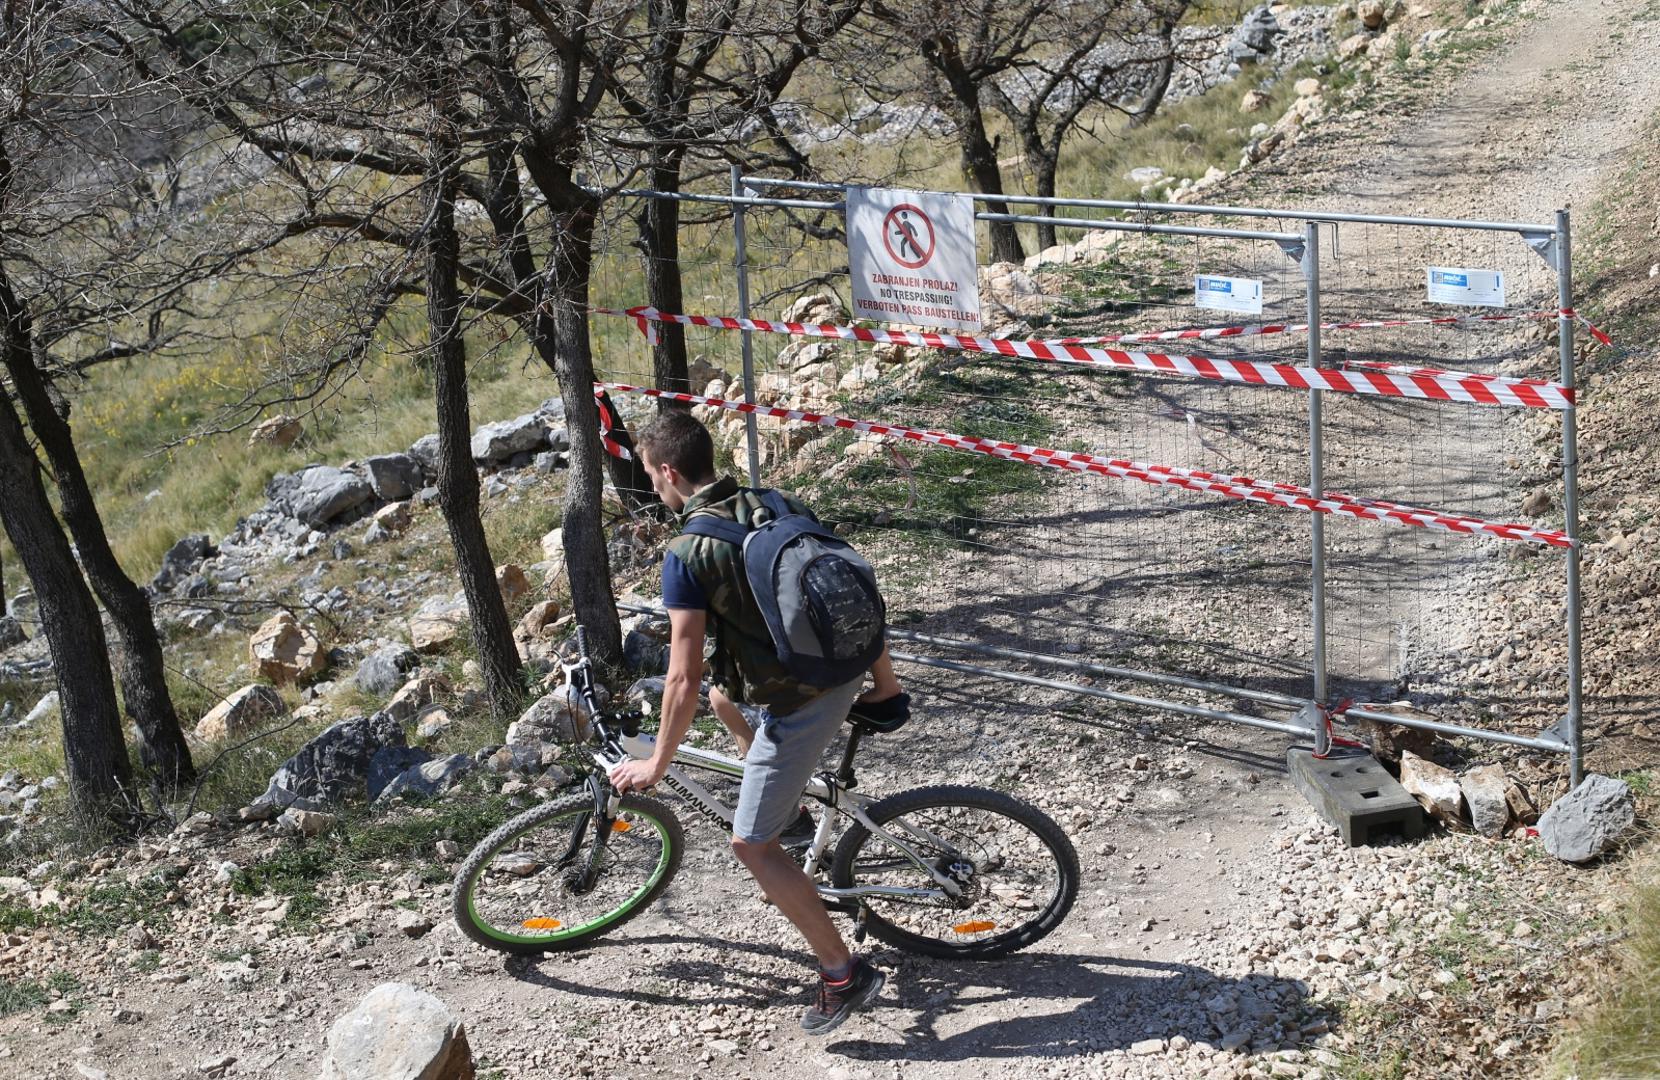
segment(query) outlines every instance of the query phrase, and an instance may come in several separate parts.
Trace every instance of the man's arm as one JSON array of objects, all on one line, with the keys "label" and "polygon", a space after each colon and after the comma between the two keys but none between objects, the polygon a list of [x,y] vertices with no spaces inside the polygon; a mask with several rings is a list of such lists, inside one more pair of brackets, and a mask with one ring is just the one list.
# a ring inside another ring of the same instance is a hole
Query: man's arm
[{"label": "man's arm", "polygon": [[665,681],[661,718],[652,757],[645,760],[630,760],[615,765],[609,773],[612,784],[621,792],[644,789],[656,784],[663,776],[691,725],[697,710],[703,665],[703,645],[707,616],[705,610],[669,609],[671,631],[669,667]]}]

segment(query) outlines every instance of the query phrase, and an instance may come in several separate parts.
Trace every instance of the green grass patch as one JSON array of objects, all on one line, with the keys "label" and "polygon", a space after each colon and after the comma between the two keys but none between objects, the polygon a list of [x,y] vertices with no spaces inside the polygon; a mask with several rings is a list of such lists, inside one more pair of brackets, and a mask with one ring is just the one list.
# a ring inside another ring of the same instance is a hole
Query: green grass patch
[{"label": "green grass patch", "polygon": [[278,896],[287,898],[288,908],[282,926],[295,931],[312,928],[329,907],[318,887],[325,883],[383,879],[383,862],[411,863],[428,885],[448,881],[451,871],[435,861],[433,846],[445,838],[469,849],[517,810],[508,798],[472,790],[451,795],[428,806],[401,807],[383,814],[365,812],[342,815],[330,832],[319,838],[284,843],[273,855],[236,871],[231,882],[234,893],[250,897]]},{"label": "green grass patch", "polygon": [[95,887],[83,896],[67,903],[51,917],[52,923],[92,938],[114,938],[138,923],[166,921],[170,916],[170,909],[182,903],[173,892],[173,883],[186,872],[181,868],[170,866],[146,875],[133,882],[114,882]]},{"label": "green grass patch", "polygon": [[33,980],[14,980],[0,979],[0,1017],[15,1013],[45,1006],[51,1000],[45,986]]},{"label": "green grass patch", "polygon": [[1632,891],[1621,921],[1626,936],[1618,951],[1618,975],[1598,980],[1604,994],[1582,1026],[1567,1036],[1556,1054],[1552,1072],[1559,1076],[1604,1077],[1650,1077],[1660,1075],[1660,871],[1660,858],[1650,854],[1644,882]]}]

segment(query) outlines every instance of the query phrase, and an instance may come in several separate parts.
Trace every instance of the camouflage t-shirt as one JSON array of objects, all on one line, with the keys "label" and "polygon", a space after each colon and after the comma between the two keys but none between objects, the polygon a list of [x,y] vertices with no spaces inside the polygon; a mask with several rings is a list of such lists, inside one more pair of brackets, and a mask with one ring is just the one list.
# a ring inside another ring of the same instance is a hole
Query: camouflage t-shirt
[{"label": "camouflage t-shirt", "polygon": [[[745,574],[741,550],[735,545],[715,538],[683,534],[670,542],[669,550],[690,572],[705,596],[713,647],[709,655],[712,681],[734,700],[761,705],[778,716],[794,711],[822,693],[824,689],[799,682],[779,662],[773,641],[757,605]],[[753,490],[741,488],[731,476],[724,476],[693,494],[680,514],[682,522],[701,512],[747,525],[760,505],[760,497]],[[806,508],[792,496],[781,492],[792,511],[806,513]]]}]

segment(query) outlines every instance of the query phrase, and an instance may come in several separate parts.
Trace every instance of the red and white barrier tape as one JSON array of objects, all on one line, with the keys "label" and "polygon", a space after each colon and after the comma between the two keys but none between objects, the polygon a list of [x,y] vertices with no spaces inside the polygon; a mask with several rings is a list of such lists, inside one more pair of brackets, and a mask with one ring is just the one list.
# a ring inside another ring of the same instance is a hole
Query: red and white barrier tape
[{"label": "red and white barrier tape", "polygon": [[1358,366],[1348,371],[1290,364],[1125,351],[1087,346],[827,324],[778,323],[733,317],[666,314],[646,306],[621,311],[604,308],[589,309],[596,314],[633,318],[641,327],[657,322],[810,337],[904,345],[1009,356],[1058,363],[1176,375],[1245,384],[1479,404],[1565,409],[1574,405],[1574,389],[1544,380],[1472,375],[1393,366]]},{"label": "red and white barrier tape", "polygon": [[[1209,340],[1308,332],[1308,323],[1296,324],[1255,324],[1239,326],[1198,328],[1080,337],[1045,339],[1044,343],[1051,345],[1135,343],[1151,343],[1180,340]],[[1488,314],[1321,323],[1321,331],[1336,331],[1389,328],[1422,325],[1458,325],[1566,317],[1578,321],[1599,344],[1612,345],[1612,338],[1573,308],[1509,314]]]},{"label": "red and white barrier tape", "polygon": [[[1318,499],[1306,489],[1290,484],[1260,481],[1248,476],[1225,476],[1205,472],[1011,443],[805,411],[609,382],[596,384],[596,394],[614,390],[836,428],[852,430],[1071,471],[1080,471],[1222,495],[1229,498],[1359,519],[1388,522],[1446,532],[1481,535],[1569,548],[1574,544],[1564,533],[1518,524],[1495,523],[1469,517],[1327,492]],[[602,428],[602,436],[609,440],[609,427]]]}]

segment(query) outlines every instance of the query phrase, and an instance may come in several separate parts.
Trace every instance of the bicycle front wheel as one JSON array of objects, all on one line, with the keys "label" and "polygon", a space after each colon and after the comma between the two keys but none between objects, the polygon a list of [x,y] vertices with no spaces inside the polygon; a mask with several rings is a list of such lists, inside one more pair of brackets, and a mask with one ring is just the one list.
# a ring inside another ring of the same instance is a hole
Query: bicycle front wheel
[{"label": "bicycle front wheel", "polygon": [[658,898],[678,869],[684,845],[682,827],[667,806],[654,799],[630,795],[621,800],[619,815],[602,837],[595,823],[593,798],[585,791],[533,808],[504,823],[482,841],[457,872],[452,902],[453,914],[466,937],[488,948],[516,954],[537,954],[571,948],[623,924]]},{"label": "bicycle front wheel", "polygon": [[958,883],[960,896],[936,898],[865,895],[859,901],[867,907],[867,930],[879,940],[908,951],[939,958],[987,959],[1006,955],[1037,942],[1057,927],[1075,902],[1080,876],[1077,852],[1059,825],[1035,807],[1000,792],[964,786],[944,785],[916,789],[880,800],[867,808],[868,817],[894,841],[854,823],[839,842],[831,869],[832,884],[839,888],[878,887],[938,889],[929,869],[946,874]]}]

